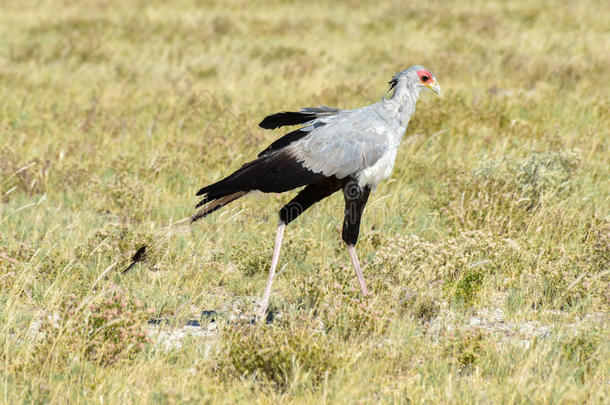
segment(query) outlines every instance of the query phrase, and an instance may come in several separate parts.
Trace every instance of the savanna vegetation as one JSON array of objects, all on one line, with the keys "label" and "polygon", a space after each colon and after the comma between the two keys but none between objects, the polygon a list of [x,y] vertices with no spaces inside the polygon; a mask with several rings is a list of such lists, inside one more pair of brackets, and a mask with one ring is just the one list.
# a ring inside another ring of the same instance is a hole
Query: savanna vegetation
[{"label": "savanna vegetation", "polygon": [[[605,1],[499,1],[383,2],[146,0],[0,0],[0,401],[4,403],[449,403],[606,403],[610,397],[610,132],[610,11]],[[395,72],[414,64],[423,64],[436,74],[444,95],[423,94],[398,156],[393,176],[373,193],[364,216],[358,248],[372,296],[363,299],[340,238],[343,202],[337,194],[289,225],[272,297],[273,323],[248,323],[266,279],[279,209],[292,195],[245,198],[191,227],[170,228],[172,224],[192,213],[197,189],[227,174],[282,134],[259,129],[256,124],[268,113],[322,104],[353,109],[387,96],[387,82]],[[121,274],[137,247],[149,245],[145,260]]]}]

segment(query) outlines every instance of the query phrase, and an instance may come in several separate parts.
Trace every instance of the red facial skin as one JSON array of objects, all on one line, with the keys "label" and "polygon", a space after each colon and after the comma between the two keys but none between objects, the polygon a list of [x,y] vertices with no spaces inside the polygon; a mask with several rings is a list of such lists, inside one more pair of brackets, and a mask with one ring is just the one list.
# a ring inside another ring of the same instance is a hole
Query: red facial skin
[{"label": "red facial skin", "polygon": [[[433,83],[434,81],[433,75],[428,70],[422,69],[423,70],[418,70],[417,73],[420,79],[423,83]],[[424,78],[426,75],[428,79],[424,80]]]}]

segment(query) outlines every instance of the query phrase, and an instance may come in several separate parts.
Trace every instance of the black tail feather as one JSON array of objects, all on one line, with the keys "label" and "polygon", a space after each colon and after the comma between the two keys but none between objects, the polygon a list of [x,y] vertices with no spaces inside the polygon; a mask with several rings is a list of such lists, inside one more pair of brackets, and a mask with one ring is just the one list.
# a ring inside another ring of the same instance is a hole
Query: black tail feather
[{"label": "black tail feather", "polygon": [[219,198],[213,201],[209,202],[209,204],[205,205],[201,201],[197,206],[199,207],[204,205],[201,209],[196,212],[191,218],[191,223],[196,221],[212,213],[226,205],[231,202],[241,197],[247,193],[243,191],[239,191]]},{"label": "black tail feather", "polygon": [[201,208],[192,218],[192,222],[205,216],[251,191],[256,190],[266,193],[279,193],[303,186],[319,180],[325,177],[322,173],[315,173],[307,169],[286,151],[279,151],[264,155],[244,165],[232,174],[217,182],[202,188],[197,192],[197,196],[203,196],[202,200],[197,204],[196,208]]}]

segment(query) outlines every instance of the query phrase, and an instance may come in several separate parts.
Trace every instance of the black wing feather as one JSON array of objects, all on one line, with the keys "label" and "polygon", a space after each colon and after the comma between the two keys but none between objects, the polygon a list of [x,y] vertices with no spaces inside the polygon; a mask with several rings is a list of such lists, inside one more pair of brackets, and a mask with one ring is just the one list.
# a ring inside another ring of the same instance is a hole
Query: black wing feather
[{"label": "black wing feather", "polygon": [[258,154],[259,158],[272,152],[283,148],[287,146],[291,143],[300,139],[306,136],[311,132],[308,131],[300,130],[296,130],[286,134],[272,143],[266,148]]},{"label": "black wing feather", "polygon": [[283,126],[289,126],[303,124],[318,118],[334,115],[341,112],[342,110],[338,108],[325,106],[320,106],[318,107],[311,107],[303,108],[299,111],[296,112],[286,111],[270,115],[263,119],[259,124],[260,127],[267,129],[274,129]]},{"label": "black wing feather", "polygon": [[312,120],[316,118],[316,113],[298,112],[288,112],[286,111],[267,116],[259,124],[260,127],[266,129],[274,129],[278,128],[282,126],[289,126],[302,124]]},{"label": "black wing feather", "polygon": [[203,196],[203,201],[199,203],[199,206],[236,192],[257,190],[267,193],[280,193],[309,184],[324,177],[321,173],[315,173],[306,168],[293,157],[282,151],[263,156],[245,164],[229,176],[215,183],[201,189],[197,192],[197,196]]}]

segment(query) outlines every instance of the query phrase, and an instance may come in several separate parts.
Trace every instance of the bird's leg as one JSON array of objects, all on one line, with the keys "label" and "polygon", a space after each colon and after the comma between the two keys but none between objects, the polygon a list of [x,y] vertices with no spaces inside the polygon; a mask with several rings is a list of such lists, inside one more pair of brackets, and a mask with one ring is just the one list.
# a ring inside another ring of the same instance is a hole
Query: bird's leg
[{"label": "bird's leg", "polygon": [[343,189],[345,201],[345,215],[342,233],[342,237],[347,246],[347,250],[355,270],[363,295],[367,297],[368,293],[356,252],[355,247],[358,237],[362,213],[367,202],[370,192],[369,186],[362,187],[353,179],[346,183]]},{"label": "bird's leg", "polygon": [[368,291],[365,282],[360,266],[356,251],[354,245],[347,245],[347,250],[356,273],[363,295],[366,296],[368,295]]},{"label": "bird's leg", "polygon": [[269,275],[268,278],[264,293],[262,298],[261,305],[258,315],[259,319],[264,319],[268,306],[270,297],[271,289],[277,265],[279,260],[279,256],[282,242],[284,230],[286,225],[283,221],[280,220],[278,227],[276,238]]},{"label": "bird's leg", "polygon": [[261,302],[261,306],[258,315],[259,319],[264,318],[268,307],[272,284],[276,269],[279,259],[279,255],[285,226],[294,220],[307,209],[317,202],[339,190],[342,186],[341,182],[332,178],[328,178],[317,183],[311,184],[306,187],[280,210],[279,215],[280,219],[277,233],[276,242],[273,254],[270,272],[265,291]]}]

